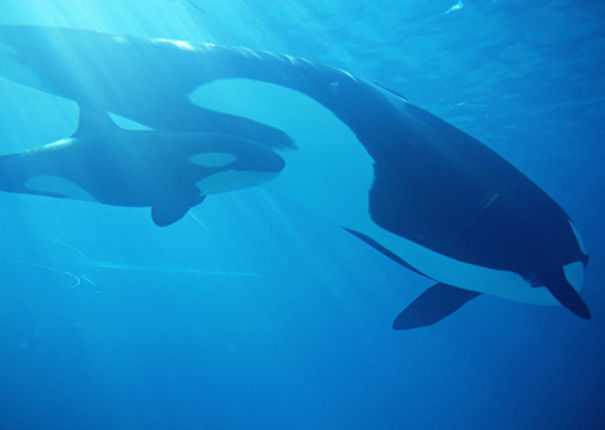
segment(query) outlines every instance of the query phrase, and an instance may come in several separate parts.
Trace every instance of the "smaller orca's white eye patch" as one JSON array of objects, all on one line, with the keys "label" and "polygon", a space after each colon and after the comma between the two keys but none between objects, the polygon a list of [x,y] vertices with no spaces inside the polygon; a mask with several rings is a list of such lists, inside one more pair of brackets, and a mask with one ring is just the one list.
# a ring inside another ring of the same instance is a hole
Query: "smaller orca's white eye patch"
[{"label": "smaller orca's white eye patch", "polygon": [[205,167],[222,167],[230,164],[238,158],[235,155],[227,153],[209,152],[205,152],[207,153],[202,153],[191,156],[189,159],[192,163]]},{"label": "smaller orca's white eye patch", "polygon": [[97,200],[84,189],[76,184],[62,177],[50,175],[40,175],[28,179],[24,185],[28,189],[34,192],[43,193],[54,194],[78,200],[94,201]]},{"label": "smaller orca's white eye patch", "polygon": [[577,291],[579,291],[583,283],[584,273],[584,267],[582,262],[578,261],[571,263],[564,266],[564,273],[567,280],[573,287]]}]

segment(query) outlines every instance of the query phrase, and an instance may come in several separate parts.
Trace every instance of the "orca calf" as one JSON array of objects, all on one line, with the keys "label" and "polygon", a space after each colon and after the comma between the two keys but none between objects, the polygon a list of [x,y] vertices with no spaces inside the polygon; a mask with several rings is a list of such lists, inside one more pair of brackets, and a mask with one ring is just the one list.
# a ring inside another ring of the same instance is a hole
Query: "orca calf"
[{"label": "orca calf", "polygon": [[5,191],[93,201],[118,206],[151,207],[151,216],[157,226],[166,226],[182,218],[190,208],[202,202],[206,195],[253,186],[274,178],[284,167],[283,159],[268,148],[238,137],[215,133],[184,133],[145,131],[127,131],[118,128],[106,114],[85,112],[81,116],[79,130],[71,137],[25,152],[0,156],[0,190]]},{"label": "orca calf", "polygon": [[116,113],[159,130],[211,131],[246,137],[275,151],[286,161],[282,172],[266,184],[267,188],[319,212],[388,257],[438,282],[414,301],[393,322],[396,329],[420,327],[439,321],[479,294],[486,293],[525,303],[551,304],[557,301],[584,319],[591,315],[579,292],[588,258],[578,233],[567,214],[553,199],[504,159],[477,140],[391,92],[338,69],[318,65],[300,58],[208,44],[110,35],[80,30],[17,26],[0,26],[0,74],[25,84],[76,100],[80,105]]}]

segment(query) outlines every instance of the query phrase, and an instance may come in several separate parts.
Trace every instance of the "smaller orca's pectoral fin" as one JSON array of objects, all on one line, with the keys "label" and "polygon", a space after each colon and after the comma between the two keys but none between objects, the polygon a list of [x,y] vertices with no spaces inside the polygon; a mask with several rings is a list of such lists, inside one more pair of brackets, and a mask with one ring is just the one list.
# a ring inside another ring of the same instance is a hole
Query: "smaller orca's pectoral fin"
[{"label": "smaller orca's pectoral fin", "polygon": [[181,201],[164,201],[154,204],[151,208],[151,214],[153,222],[158,226],[161,227],[167,226],[183,218],[190,208],[202,202],[205,198],[205,196],[199,196],[195,202],[190,202],[185,200]]},{"label": "smaller orca's pectoral fin", "polygon": [[419,296],[407,307],[399,314],[393,323],[394,330],[404,330],[422,327],[434,324],[454,312],[466,303],[480,294],[480,293],[463,289],[445,284],[439,283],[432,286]]},{"label": "smaller orca's pectoral fin", "polygon": [[585,319],[590,319],[591,317],[590,312],[588,307],[577,291],[573,287],[570,283],[563,279],[563,282],[559,282],[546,286],[550,293],[565,307],[575,314]]}]

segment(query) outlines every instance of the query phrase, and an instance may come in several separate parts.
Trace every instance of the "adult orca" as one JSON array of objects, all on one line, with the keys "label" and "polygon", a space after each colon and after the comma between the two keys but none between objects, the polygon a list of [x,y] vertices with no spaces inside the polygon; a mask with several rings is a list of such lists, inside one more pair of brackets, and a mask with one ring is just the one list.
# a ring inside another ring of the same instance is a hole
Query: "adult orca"
[{"label": "adult orca", "polygon": [[284,167],[284,160],[268,148],[235,136],[215,133],[198,133],[143,131],[129,131],[118,128],[105,113],[83,111],[81,116],[79,129],[72,137],[20,153],[0,156],[0,190],[4,191],[92,201],[118,206],[151,207],[151,216],[157,226],[166,226],[182,218],[190,208],[202,202],[206,195],[239,189],[259,184],[275,177]]},{"label": "adult orca", "polygon": [[556,300],[584,319],[591,317],[588,308],[578,293],[588,258],[575,227],[563,209],[534,183],[487,146],[394,93],[338,69],[318,65],[300,58],[208,44],[110,35],[80,30],[0,26],[0,38],[5,54],[0,62],[0,74],[40,89],[71,98],[84,105],[119,114],[158,129],[205,130],[210,122],[215,131],[241,135],[260,141],[251,129],[282,130],[295,141],[296,151],[282,137],[264,141],[285,159],[285,169],[266,186],[324,214],[354,235],[401,264],[438,282],[399,314],[393,325],[397,330],[418,327],[437,322],[482,292],[526,303],[549,304]]},{"label": "adult orca", "polygon": [[131,38],[81,30],[31,26],[0,25],[0,75],[40,90],[75,100],[79,105],[90,110],[108,111],[133,120],[156,130],[175,130],[191,132],[222,132],[227,129],[233,134],[274,147],[292,147],[291,139],[281,131],[247,119],[206,110],[191,103],[186,96],[200,84],[199,65],[194,55],[193,61],[182,53],[188,50],[188,45],[184,42],[178,44],[179,48],[175,49],[174,42],[158,39]]}]

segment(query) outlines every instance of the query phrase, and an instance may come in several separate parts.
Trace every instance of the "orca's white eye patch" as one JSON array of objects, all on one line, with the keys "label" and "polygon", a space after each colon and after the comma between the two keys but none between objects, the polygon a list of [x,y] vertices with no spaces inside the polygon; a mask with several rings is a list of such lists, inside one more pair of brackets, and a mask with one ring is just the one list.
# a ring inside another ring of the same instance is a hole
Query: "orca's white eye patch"
[{"label": "orca's white eye patch", "polygon": [[238,158],[235,155],[227,153],[209,152],[194,155],[189,157],[189,161],[197,165],[205,167],[222,167],[230,164]]},{"label": "orca's white eye patch", "polygon": [[97,200],[84,189],[78,185],[60,176],[46,175],[40,175],[28,179],[24,185],[28,189],[34,192],[41,193],[53,194],[79,200],[93,201]]},{"label": "orca's white eye patch", "polygon": [[349,126],[318,101],[303,93],[280,85],[248,79],[219,79],[197,87],[189,96],[192,103],[205,109],[249,119],[281,130],[296,143],[296,151],[275,149],[284,162],[281,173],[273,180],[267,182],[267,189],[277,193],[335,221],[340,225],[357,226],[367,220],[368,194],[374,180],[374,160]]}]

